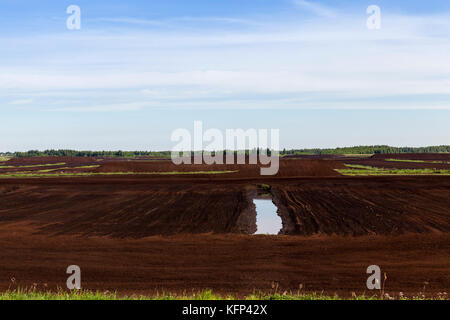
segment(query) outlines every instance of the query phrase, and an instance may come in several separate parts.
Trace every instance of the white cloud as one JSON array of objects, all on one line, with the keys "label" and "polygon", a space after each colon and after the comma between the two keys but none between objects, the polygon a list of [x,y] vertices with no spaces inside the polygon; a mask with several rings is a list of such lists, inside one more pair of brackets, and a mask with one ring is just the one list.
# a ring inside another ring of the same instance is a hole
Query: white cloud
[{"label": "white cloud", "polygon": [[[14,105],[26,102],[36,106],[55,105],[51,98],[57,96],[61,108],[67,111],[122,111],[156,107],[238,107],[340,108],[449,108],[450,83],[449,42],[450,20],[448,15],[428,16],[395,16],[383,15],[383,29],[373,32],[365,27],[365,14],[340,17],[339,24],[327,24],[323,14],[311,20],[288,24],[279,23],[277,27],[256,28],[245,32],[226,28],[210,30],[199,29],[191,32],[162,30],[138,31],[123,30],[116,33],[86,32],[28,37],[0,37],[0,46],[7,49],[0,51],[0,95],[8,96],[6,103]],[[404,96],[410,100],[416,95],[430,95],[430,102],[407,103]],[[39,97],[39,102],[29,101],[28,97]],[[23,59],[23,54],[29,54],[28,59]]]},{"label": "white cloud", "polygon": [[131,103],[113,104],[96,104],[92,106],[87,106],[67,107],[63,107],[48,109],[43,110],[50,111],[59,111],[82,112],[109,112],[114,111],[112,112],[123,111],[135,111],[139,110],[148,105],[148,103],[142,102],[129,102]]}]

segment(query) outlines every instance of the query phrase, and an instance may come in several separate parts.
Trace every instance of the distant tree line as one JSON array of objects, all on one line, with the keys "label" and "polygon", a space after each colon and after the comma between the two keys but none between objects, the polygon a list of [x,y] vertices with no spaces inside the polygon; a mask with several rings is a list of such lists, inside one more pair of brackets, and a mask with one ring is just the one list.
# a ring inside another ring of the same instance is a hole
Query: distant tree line
[{"label": "distant tree line", "polygon": [[[381,154],[404,153],[450,153],[450,145],[433,146],[425,147],[393,147],[385,145],[379,145],[377,146],[360,146],[322,149],[318,148],[308,149],[298,149],[284,150],[280,151],[280,155],[302,155],[348,154]],[[35,150],[31,150],[26,152],[11,152],[1,153],[2,156],[17,157],[55,156],[90,157],[110,157],[133,158],[145,156],[168,158],[171,156],[171,151],[88,151],[66,150],[47,150],[43,151]],[[270,150],[266,150],[269,156],[271,154]],[[244,153],[249,154],[248,149]]]},{"label": "distant tree line", "polygon": [[317,148],[313,149],[304,149],[284,150],[280,153],[284,155],[309,154],[319,155],[324,154],[382,154],[405,153],[450,153],[450,145],[433,146],[425,147],[395,147],[384,145],[378,145],[376,146],[363,146],[345,147],[335,148],[321,149]]},{"label": "distant tree line", "polygon": [[33,150],[25,152],[4,153],[3,156],[23,157],[51,156],[72,157],[110,157],[133,158],[142,156],[165,157],[170,157],[171,154],[170,151],[163,151],[159,152],[151,151],[90,151],[64,150],[47,150],[43,151]]}]

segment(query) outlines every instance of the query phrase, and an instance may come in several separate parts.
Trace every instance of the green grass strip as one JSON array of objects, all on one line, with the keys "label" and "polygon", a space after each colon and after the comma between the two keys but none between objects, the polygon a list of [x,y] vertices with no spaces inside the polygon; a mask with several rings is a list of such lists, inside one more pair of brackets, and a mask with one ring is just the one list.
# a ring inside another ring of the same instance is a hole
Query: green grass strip
[{"label": "green grass strip", "polygon": [[[135,295],[131,296],[120,296],[116,293],[87,291],[83,290],[79,291],[75,291],[41,292],[33,290],[25,290],[17,289],[17,290],[0,293],[0,300],[209,300],[239,300],[242,298],[237,298],[231,295],[222,295],[216,294],[209,290],[202,291],[197,293],[181,294],[162,293],[151,296],[139,296]],[[392,299],[392,297],[386,296],[385,297],[379,296],[356,295],[350,298],[342,298],[337,295],[329,296],[319,293],[300,293],[290,294],[286,293],[282,294],[278,293],[265,294],[261,293],[254,293],[244,297],[244,300],[373,300]],[[416,297],[407,297],[401,296],[396,299],[403,300],[425,300],[424,296]],[[447,296],[439,296],[429,300],[448,300]]]},{"label": "green grass strip", "polygon": [[350,169],[334,169],[338,172],[343,175],[352,176],[381,176],[404,175],[450,175],[450,169],[420,168],[422,169],[404,169],[386,168],[382,168],[360,165],[354,165],[346,164],[344,165]]},{"label": "green grass strip", "polygon": [[362,165],[352,164],[345,164],[346,167],[354,169],[362,169],[376,171],[381,170],[385,170],[382,168],[375,167]]},{"label": "green grass strip", "polygon": [[0,166],[0,169],[11,168],[31,168],[40,167],[55,166],[59,166],[67,164],[63,162],[62,163],[48,164],[29,165],[17,166]]},{"label": "green grass strip", "polygon": [[416,163],[420,163],[437,164],[450,164],[450,162],[444,161],[435,161],[417,160],[399,159],[385,159],[385,161],[398,162]]},{"label": "green grass strip", "polygon": [[70,177],[75,177],[98,176],[125,175],[203,175],[211,175],[222,174],[235,173],[239,171],[203,171],[183,172],[179,172],[175,171],[171,172],[94,172],[72,173],[57,173],[53,174],[43,173],[34,173],[32,170],[27,172],[20,172],[12,173],[0,174],[0,178],[47,178]]},{"label": "green grass strip", "polygon": [[414,176],[421,175],[450,175],[450,170],[438,169],[382,169],[372,170],[350,169],[336,169],[336,171],[343,175],[352,176],[381,176],[404,175],[416,175]]},{"label": "green grass strip", "polygon": [[[99,165],[92,165],[88,166],[70,167],[55,168],[51,169],[39,170],[35,172],[41,173],[45,173],[57,171],[62,170],[69,170],[86,169],[97,168],[101,166]],[[33,171],[28,171],[26,172],[22,172],[25,173],[33,173]]]}]

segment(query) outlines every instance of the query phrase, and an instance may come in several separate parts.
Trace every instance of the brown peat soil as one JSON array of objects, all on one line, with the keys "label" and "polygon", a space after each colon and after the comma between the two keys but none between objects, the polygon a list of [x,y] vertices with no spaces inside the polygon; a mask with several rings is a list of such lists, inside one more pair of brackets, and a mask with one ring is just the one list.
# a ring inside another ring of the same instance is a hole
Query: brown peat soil
[{"label": "brown peat soil", "polygon": [[[41,290],[65,287],[67,266],[74,264],[81,267],[83,289],[116,291],[120,294],[151,294],[157,292],[188,292],[206,289],[243,296],[254,291],[274,292],[273,285],[278,291],[338,293],[343,296],[362,293],[373,294],[366,287],[366,267],[378,264],[386,274],[385,291],[393,295],[399,294],[435,296],[450,290],[450,176],[343,177],[333,169],[343,168],[348,159],[281,159],[279,175],[271,177],[260,176],[258,165],[175,166],[168,161],[79,158],[44,158],[14,159],[1,164],[6,173],[21,166],[66,163],[62,167],[96,166],[82,169],[91,172],[129,172],[125,175],[39,178],[0,178],[0,290],[36,287]],[[270,192],[283,223],[280,236],[251,235],[256,231],[256,212],[252,200],[262,184],[270,186]],[[219,174],[138,174],[144,172],[178,172],[233,171]],[[353,161],[386,161],[375,157]],[[391,162],[400,166],[404,162]]]}]

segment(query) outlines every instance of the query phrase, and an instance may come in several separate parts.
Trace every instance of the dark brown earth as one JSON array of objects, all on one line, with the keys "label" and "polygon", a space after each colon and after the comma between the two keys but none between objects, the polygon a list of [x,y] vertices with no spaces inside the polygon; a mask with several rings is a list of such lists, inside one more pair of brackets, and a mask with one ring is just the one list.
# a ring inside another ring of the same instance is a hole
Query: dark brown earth
[{"label": "dark brown earth", "polygon": [[[141,175],[56,178],[0,179],[0,290],[37,285],[39,289],[65,287],[67,265],[76,264],[82,268],[83,288],[116,291],[120,294],[148,294],[165,291],[180,292],[210,288],[218,292],[245,295],[255,290],[272,291],[272,282],[279,283],[279,291],[297,291],[301,284],[304,291],[334,293],[348,296],[352,293],[371,293],[365,287],[367,266],[378,264],[387,275],[386,293],[416,295],[423,292],[428,296],[436,296],[450,289],[450,176],[394,177],[342,177],[332,169],[344,165],[334,160],[283,160],[278,177],[260,177],[257,168],[240,168],[240,173],[211,175]],[[283,222],[282,236],[254,236],[256,216],[252,199],[259,184],[270,184],[273,200],[278,206]],[[172,164],[161,162],[108,161],[95,170],[132,171],[172,171]],[[187,167],[185,171],[206,170],[203,166]]]},{"label": "dark brown earth", "polygon": [[[390,169],[445,169],[450,170],[450,154],[444,153],[434,153],[412,154],[404,153],[406,154],[377,154],[369,156],[320,155],[293,155],[284,157],[284,159],[306,160],[319,159],[338,161],[343,164],[360,165]],[[422,162],[408,162],[408,160],[413,160],[424,161]],[[389,161],[392,159],[402,160],[404,161]]]},{"label": "dark brown earth", "polygon": [[254,179],[232,179],[223,174],[212,177],[174,176],[170,178],[152,175],[146,176],[32,179],[0,179],[0,223],[21,222],[32,223],[37,233],[57,235],[73,234],[87,236],[104,236],[137,238],[155,235],[170,235],[182,233],[239,233],[252,234],[254,230],[255,212],[251,197],[259,183],[270,183],[273,200],[278,206],[284,225],[283,234],[300,235],[355,235],[417,233],[450,231],[450,179],[445,177],[412,177],[306,178],[284,179],[276,178]]},{"label": "dark brown earth", "polygon": [[[350,157],[346,159],[339,159],[342,163],[349,164],[356,164],[380,168],[397,169],[445,169],[450,170],[450,154],[435,154],[432,153],[428,154],[378,154],[365,158],[356,158]],[[423,162],[408,162],[408,160],[412,160],[425,161]],[[391,159],[403,160],[401,161],[388,161]]]},{"label": "dark brown earth", "polygon": [[64,162],[68,164],[75,164],[79,165],[95,163],[97,159],[96,158],[82,157],[62,157],[49,157],[45,157],[13,158],[3,163],[2,165],[15,166],[34,165],[49,164],[53,164],[60,163]]},{"label": "dark brown earth", "polygon": [[449,267],[449,254],[450,248],[448,235],[431,233],[419,235],[350,237],[323,237],[310,238],[286,236],[195,235],[188,235],[172,237],[154,237],[135,240],[129,239],[114,239],[103,237],[86,238],[76,237],[54,237],[30,235],[29,226],[23,225],[2,227],[0,238],[1,255],[0,274],[0,291],[10,288],[35,286],[41,290],[65,287],[67,265],[78,264],[82,271],[82,284],[85,289],[117,291],[121,294],[151,294],[157,292],[189,292],[208,288],[223,294],[230,293],[241,296],[257,291],[273,292],[272,283],[279,282],[279,292],[288,291],[297,292],[301,284],[304,292],[320,292],[350,296],[352,292],[359,294],[376,294],[366,289],[365,283],[368,276],[365,272],[368,265],[377,264],[388,277],[384,289],[393,296],[402,292],[407,295],[419,295],[422,291],[427,296],[435,296],[448,290],[450,284]]},{"label": "dark brown earth", "polygon": [[[105,173],[109,173],[120,172],[125,173],[166,172],[206,172],[211,171],[215,172],[228,171],[227,178],[241,178],[260,177],[261,164],[247,165],[233,164],[234,165],[225,164],[216,164],[212,165],[202,164],[187,164],[175,165],[172,161],[168,160],[154,159],[155,160],[143,159],[136,161],[126,159],[75,157],[38,157],[37,159],[33,158],[20,158],[12,159],[0,165],[0,174],[23,172],[31,172],[36,173],[41,170],[45,170],[47,174],[72,173],[84,172]],[[341,176],[334,169],[345,168],[344,164],[336,161],[312,160],[299,160],[280,161],[277,177],[316,176],[320,177],[327,176]],[[46,164],[46,166],[39,166],[39,164]],[[58,170],[47,171],[50,169],[56,169]],[[212,178],[215,176],[206,175]],[[91,168],[82,168],[91,166]],[[247,157],[246,163],[249,162]]]},{"label": "dark brown earth", "polygon": [[[120,161],[118,162],[110,162],[104,163],[94,171],[97,172],[187,172],[200,171],[204,172],[211,171],[217,172],[224,171],[230,172],[225,175],[215,175],[210,177],[213,179],[220,179],[227,178],[237,179],[261,177],[260,167],[262,166],[258,164],[252,165],[248,164],[244,165],[235,164],[231,165],[223,164],[205,165],[207,164],[191,165],[184,164],[176,165],[169,161],[146,162]],[[279,162],[279,170],[275,177],[310,177],[341,176],[334,169],[345,168],[343,164],[335,161],[313,160],[287,160]]]},{"label": "dark brown earth", "polygon": [[400,154],[376,154],[371,157],[374,159],[394,159],[413,160],[417,160],[442,161],[450,161],[450,154],[448,153],[419,153],[411,154],[407,153],[404,153]]}]

